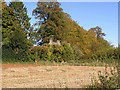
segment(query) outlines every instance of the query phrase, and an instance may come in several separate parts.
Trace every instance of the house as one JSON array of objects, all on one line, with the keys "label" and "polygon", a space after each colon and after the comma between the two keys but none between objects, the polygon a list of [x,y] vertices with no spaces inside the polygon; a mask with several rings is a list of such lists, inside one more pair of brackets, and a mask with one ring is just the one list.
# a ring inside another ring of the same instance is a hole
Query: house
[{"label": "house", "polygon": [[52,38],[50,38],[49,44],[52,45],[58,44],[56,45],[61,45],[60,41],[58,39],[57,42],[53,42]]}]

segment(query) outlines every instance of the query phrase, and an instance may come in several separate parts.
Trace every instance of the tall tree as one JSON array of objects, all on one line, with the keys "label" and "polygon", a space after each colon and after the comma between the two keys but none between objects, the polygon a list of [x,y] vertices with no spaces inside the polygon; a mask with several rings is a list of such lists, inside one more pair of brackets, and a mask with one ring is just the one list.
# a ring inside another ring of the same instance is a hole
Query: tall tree
[{"label": "tall tree", "polygon": [[101,28],[98,26],[95,27],[90,29],[91,30],[95,32],[98,39],[106,35],[105,33],[102,33],[102,28]]},{"label": "tall tree", "polygon": [[28,31],[30,27],[30,23],[29,20],[32,19],[28,17],[27,13],[27,9],[24,5],[23,2],[10,2],[9,5],[9,7],[11,7],[14,18],[13,19],[15,24],[16,24],[20,25],[21,29],[25,32],[26,36],[28,33]]},{"label": "tall tree", "polygon": [[3,8],[2,17],[2,29],[3,47],[7,48],[6,47],[12,48],[12,50],[19,53],[19,52],[23,52],[27,51],[28,48],[32,45],[30,41],[27,39],[28,33],[29,27],[30,29],[30,25],[29,21],[30,19],[27,14],[27,9],[24,5],[23,2],[11,2],[8,4],[10,5]]},{"label": "tall tree", "polygon": [[64,15],[63,11],[62,13],[62,8],[60,8],[60,3],[56,2],[39,2],[38,1],[37,6],[33,11],[33,15],[37,17],[34,18],[39,19],[39,20],[40,21],[35,24],[41,26],[36,30],[39,38],[41,38],[39,39],[43,38],[45,42],[48,42],[51,36],[54,35],[55,39],[61,39],[60,34],[62,37],[62,32],[61,32],[64,25],[61,19],[63,19]]},{"label": "tall tree", "polygon": [[13,32],[17,29],[19,29],[16,27],[18,27],[24,32],[26,36],[25,36],[27,40],[28,31],[30,27],[29,19],[30,21],[30,19],[27,14],[27,10],[23,3],[24,2],[10,2],[9,4],[10,5],[4,8],[3,9],[2,18],[2,22],[3,32],[2,30],[3,36],[3,44],[7,43],[8,41],[9,43],[9,38]]},{"label": "tall tree", "polygon": [[5,46],[5,45],[8,46],[9,42],[9,38],[12,30],[11,29],[12,24],[9,23],[12,21],[11,15],[10,17],[11,9],[6,5],[4,4],[6,3],[2,3],[2,7],[3,5],[2,10],[2,45]]},{"label": "tall tree", "polygon": [[[97,26],[98,27],[92,28],[88,31],[79,26],[77,22],[72,20],[69,14],[63,12],[62,8],[60,8],[60,4],[57,2],[39,2],[38,1],[37,6],[33,11],[33,14],[38,21],[35,25],[36,25],[40,26],[36,29],[36,37],[40,38],[39,39],[43,38],[45,42],[49,42],[50,37],[54,35],[55,40],[59,39],[59,40],[68,42],[69,43],[73,46],[75,46],[79,48],[84,54],[89,54],[94,51],[95,53],[98,48],[98,47],[103,46],[109,46],[107,41],[102,37],[105,36],[105,33],[103,33],[101,28]],[[96,47],[95,49],[93,48]]]},{"label": "tall tree", "polygon": [[5,0],[1,1],[0,2],[0,48],[2,45],[2,10],[5,9],[3,8],[7,6],[5,2],[3,1]]}]

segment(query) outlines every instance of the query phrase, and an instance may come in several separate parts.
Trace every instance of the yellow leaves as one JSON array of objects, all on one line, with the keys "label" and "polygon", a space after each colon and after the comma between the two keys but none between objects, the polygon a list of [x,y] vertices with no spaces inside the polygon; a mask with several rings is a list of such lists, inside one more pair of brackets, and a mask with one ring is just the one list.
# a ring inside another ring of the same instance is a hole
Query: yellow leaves
[{"label": "yellow leaves", "polygon": [[85,48],[84,49],[85,54],[88,54],[86,55],[90,54],[90,50]]},{"label": "yellow leaves", "polygon": [[[2,2],[2,8],[3,8],[7,6],[6,3]],[[1,3],[0,2],[0,4],[1,4]]]},{"label": "yellow leaves", "polygon": [[23,26],[20,27],[23,28]]},{"label": "yellow leaves", "polygon": [[85,41],[85,44],[89,43]]}]

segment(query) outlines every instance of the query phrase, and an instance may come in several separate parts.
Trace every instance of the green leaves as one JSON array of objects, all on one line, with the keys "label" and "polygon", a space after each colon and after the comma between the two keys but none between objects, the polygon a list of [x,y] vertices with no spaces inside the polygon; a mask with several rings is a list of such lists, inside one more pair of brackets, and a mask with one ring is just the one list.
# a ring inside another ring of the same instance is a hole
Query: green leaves
[{"label": "green leaves", "polygon": [[3,8],[2,18],[3,24],[2,23],[3,32],[2,30],[3,36],[3,41],[5,46],[6,39],[8,40],[10,40],[6,38],[10,38],[13,32],[17,30],[18,30],[18,27],[20,31],[21,30],[25,33],[25,37],[27,37],[28,30],[27,32],[28,28],[29,30],[30,24],[29,22],[30,18],[28,18],[26,8],[24,6],[23,2],[11,2],[8,4],[10,5]]},{"label": "green leaves", "polygon": [[45,43],[49,43],[49,40],[51,36],[55,36],[53,41],[61,40],[59,41],[63,42],[65,41],[71,44],[73,46],[75,46],[79,48],[84,55],[85,53],[85,57],[91,58],[93,58],[89,56],[94,56],[91,54],[96,54],[97,51],[97,58],[100,58],[105,59],[111,55],[109,55],[105,54],[109,52],[104,52],[107,51],[107,48],[111,49],[111,45],[105,40],[104,40],[103,36],[105,36],[105,33],[102,32],[102,28],[101,28],[98,26],[95,27],[90,29],[89,31],[83,29],[83,27],[80,27],[77,22],[72,20],[69,14],[63,12],[62,8],[60,8],[60,4],[57,2],[39,2],[38,1],[37,6],[33,11],[33,15],[40,21],[38,22],[39,24],[37,25],[41,27],[36,30],[36,35],[40,35],[42,37],[36,37],[39,39],[43,39]]},{"label": "green leaves", "polygon": [[[105,67],[105,71],[103,74],[100,70],[98,73],[98,80],[96,79],[92,80],[94,79],[92,78],[91,77],[92,83],[93,84],[95,85],[91,87],[94,88],[102,88],[108,90],[115,88],[119,88],[118,84],[119,86],[118,77],[118,71],[115,70],[117,69],[115,65],[113,70],[112,68],[109,73],[107,70],[107,67]],[[111,68],[111,67],[110,66],[110,68]],[[99,83],[99,81],[100,81],[100,82]]]},{"label": "green leaves", "polygon": [[74,54],[73,49],[70,45],[69,47],[69,44],[68,44],[64,42],[64,43],[61,44],[63,45],[53,45],[45,44],[42,46],[32,47],[34,48],[29,49],[29,52],[28,52],[30,56],[34,61],[35,57],[34,60],[32,56],[35,56],[37,51],[38,54],[37,55],[39,58],[38,60],[44,60],[48,61],[46,60],[59,62],[66,61],[64,62],[69,61],[74,59]]},{"label": "green leaves", "polygon": [[[2,31],[3,45],[4,49],[11,48],[12,50],[12,52],[14,52],[17,58],[15,59],[20,59],[21,57],[21,60],[25,58],[25,55],[27,58],[26,52],[31,45],[32,45],[30,41],[27,39],[28,31],[30,27],[30,23],[29,22],[30,18],[27,15],[27,10],[24,5],[23,2],[10,2],[8,6],[7,5],[2,8]],[[2,58],[6,57],[8,56],[5,56]]]},{"label": "green leaves", "polygon": [[39,2],[38,1],[37,6],[33,11],[33,15],[37,17],[34,17],[40,21],[35,25],[39,25],[42,26],[38,29],[37,33],[40,34],[44,41],[44,42],[48,42],[48,41],[53,34],[55,38],[55,42],[57,39],[61,40],[62,38],[62,36],[63,32],[62,32],[64,24],[62,24],[63,20],[64,20],[63,15],[64,13],[62,12],[62,8],[60,8],[60,3],[56,2]]},{"label": "green leaves", "polygon": [[[57,61],[64,60],[69,60],[71,59],[76,60],[92,58],[97,59],[105,59],[114,57],[118,58],[119,56],[117,52],[117,51],[102,37],[106,35],[102,32],[102,28],[98,26],[94,28],[92,28],[88,31],[84,29],[85,28],[79,26],[77,22],[72,20],[70,15],[64,12],[62,8],[60,7],[60,3],[56,2],[39,2],[38,1],[37,6],[32,12],[36,19],[39,21],[35,24],[39,26],[35,30],[34,26],[30,26],[29,20],[31,19],[27,16],[27,9],[24,5],[23,2],[10,2],[8,6],[4,3],[2,4],[3,6],[2,11],[3,9],[2,18],[2,32],[3,44],[1,44],[5,47],[9,47],[16,52],[21,51],[19,52],[25,51],[26,53],[28,49],[37,41],[43,40],[45,42],[40,44],[40,45],[44,44],[41,50],[40,51],[38,47],[36,51],[37,52],[41,53],[39,57],[45,60],[52,60],[56,59]],[[64,43],[62,43],[64,47],[59,46],[55,45],[49,47],[49,45],[45,45],[44,43],[49,43],[49,41],[52,36],[54,37],[53,41],[61,40],[59,41]],[[32,58],[35,56],[31,56]]]}]

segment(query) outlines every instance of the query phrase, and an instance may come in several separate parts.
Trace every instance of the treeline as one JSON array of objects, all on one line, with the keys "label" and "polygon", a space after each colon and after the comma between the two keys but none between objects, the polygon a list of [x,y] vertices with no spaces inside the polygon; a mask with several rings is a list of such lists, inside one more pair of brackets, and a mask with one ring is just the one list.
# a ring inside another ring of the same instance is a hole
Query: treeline
[{"label": "treeline", "polygon": [[[108,41],[104,39],[105,33],[102,32],[102,28],[98,26],[92,28],[88,30],[88,31],[79,26],[78,23],[71,19],[71,16],[63,11],[63,10],[60,6],[60,2],[38,2],[36,7],[33,9],[32,13],[38,21],[33,25],[35,26],[31,26],[30,22],[29,22],[31,18],[27,16],[27,9],[23,3],[24,2],[10,2],[7,6],[5,2],[2,2],[2,48],[3,52],[2,57],[3,57],[3,61],[5,60],[7,61],[11,59],[11,60],[22,61],[33,61],[37,60],[38,61],[42,60],[57,61],[67,61],[71,60],[90,59],[119,59],[118,48],[113,47]],[[50,39],[51,37],[55,42],[59,39],[62,45],[50,45],[48,44]],[[33,45],[37,43],[40,45],[36,46]],[[34,28],[37,26],[39,28]]]}]

